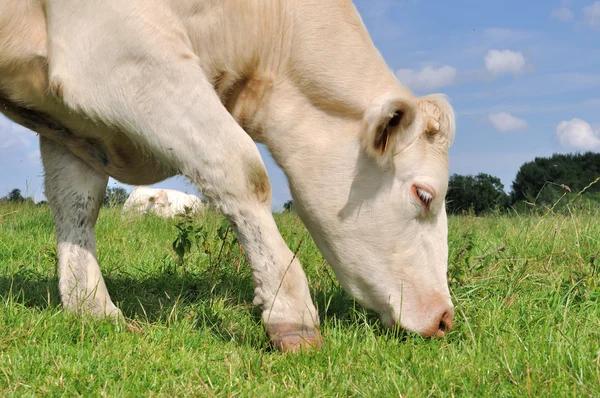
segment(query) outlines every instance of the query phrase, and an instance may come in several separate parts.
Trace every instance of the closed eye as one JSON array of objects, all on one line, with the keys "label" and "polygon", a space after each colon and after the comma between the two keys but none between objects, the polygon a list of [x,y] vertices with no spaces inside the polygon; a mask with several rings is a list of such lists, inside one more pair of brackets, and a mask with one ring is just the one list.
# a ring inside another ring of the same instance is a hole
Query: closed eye
[{"label": "closed eye", "polygon": [[429,188],[424,187],[419,185],[412,185],[412,191],[413,195],[422,206],[425,211],[429,211],[432,202],[434,198],[434,192]]}]

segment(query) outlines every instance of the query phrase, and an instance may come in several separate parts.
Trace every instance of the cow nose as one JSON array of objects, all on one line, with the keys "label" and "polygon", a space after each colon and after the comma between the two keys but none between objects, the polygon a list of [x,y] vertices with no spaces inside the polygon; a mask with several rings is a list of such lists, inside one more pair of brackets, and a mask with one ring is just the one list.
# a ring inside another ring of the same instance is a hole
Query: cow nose
[{"label": "cow nose", "polygon": [[434,336],[439,338],[443,336],[452,329],[453,311],[453,309],[449,309],[444,312],[440,318],[438,328],[436,332],[435,331]]}]

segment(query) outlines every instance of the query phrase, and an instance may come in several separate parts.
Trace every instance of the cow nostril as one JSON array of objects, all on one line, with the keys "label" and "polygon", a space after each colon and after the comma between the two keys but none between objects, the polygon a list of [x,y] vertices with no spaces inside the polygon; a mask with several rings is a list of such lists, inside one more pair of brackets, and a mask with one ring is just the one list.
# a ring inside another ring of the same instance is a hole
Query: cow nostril
[{"label": "cow nostril", "polygon": [[439,325],[438,326],[438,330],[436,334],[435,333],[436,337],[441,337],[452,329],[452,316],[453,316],[452,312],[446,310],[440,319]]},{"label": "cow nostril", "polygon": [[447,331],[447,327],[446,323],[442,320],[441,320],[438,328],[439,332],[441,332],[443,334]]}]

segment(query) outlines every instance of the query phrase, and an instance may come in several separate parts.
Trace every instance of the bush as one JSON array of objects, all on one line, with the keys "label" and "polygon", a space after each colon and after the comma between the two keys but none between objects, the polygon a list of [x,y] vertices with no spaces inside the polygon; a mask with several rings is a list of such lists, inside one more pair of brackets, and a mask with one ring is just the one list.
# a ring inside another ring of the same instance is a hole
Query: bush
[{"label": "bush", "polygon": [[128,197],[128,193],[124,188],[120,187],[108,187],[105,192],[105,196],[103,202],[103,204],[107,206],[112,207],[124,204]]},{"label": "bush", "polygon": [[453,174],[450,178],[446,202],[447,211],[452,214],[460,214],[464,211],[473,212],[478,215],[504,209],[508,206],[509,200],[508,196],[504,191],[504,187],[499,178],[483,173],[474,176]]},{"label": "bush", "polygon": [[600,175],[600,154],[589,152],[582,154],[556,154],[549,158],[540,157],[524,164],[520,168],[512,185],[511,199],[513,203],[526,202],[544,205],[553,205],[566,193],[577,193],[588,187],[585,194],[586,198],[593,194],[600,193],[600,183],[588,185],[596,180]]}]

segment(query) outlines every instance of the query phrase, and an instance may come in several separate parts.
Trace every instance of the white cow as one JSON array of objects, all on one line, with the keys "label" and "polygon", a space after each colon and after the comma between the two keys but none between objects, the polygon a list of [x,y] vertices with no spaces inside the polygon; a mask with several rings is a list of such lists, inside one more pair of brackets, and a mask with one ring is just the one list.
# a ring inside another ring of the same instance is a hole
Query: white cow
[{"label": "white cow", "polygon": [[176,190],[166,189],[159,189],[142,186],[138,186],[130,194],[124,204],[123,209],[124,213],[133,211],[141,213],[153,213],[161,217],[168,218],[186,212],[187,207],[191,214],[203,210],[204,205],[199,197]]},{"label": "white cow", "polygon": [[360,302],[378,312],[386,326],[398,325],[426,336],[441,336],[451,327],[453,312],[447,281],[447,221],[444,205],[448,176],[448,148],[454,138],[454,114],[444,96],[417,97],[398,82],[373,44],[351,0],[6,0],[0,2],[0,110],[11,119],[39,133],[47,196],[55,217],[59,263],[59,287],[64,308],[99,315],[119,313],[106,288],[95,254],[94,227],[109,175],[132,185],[152,184],[177,174],[185,175],[230,220],[246,252],[256,288],[254,303],[262,307],[262,319],[273,345],[284,351],[321,344],[318,318],[301,264],[283,241],[271,214],[271,189],[265,168],[254,141],[265,143],[288,177],[295,207],[344,288]]}]

